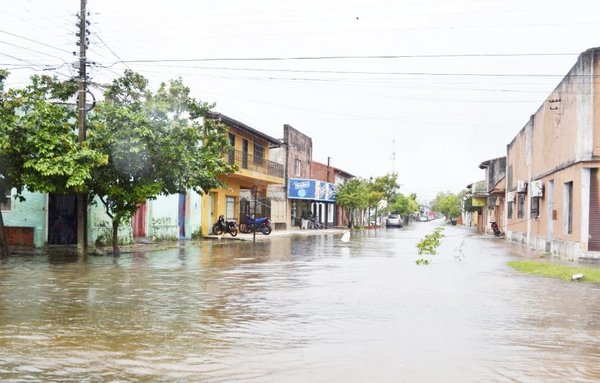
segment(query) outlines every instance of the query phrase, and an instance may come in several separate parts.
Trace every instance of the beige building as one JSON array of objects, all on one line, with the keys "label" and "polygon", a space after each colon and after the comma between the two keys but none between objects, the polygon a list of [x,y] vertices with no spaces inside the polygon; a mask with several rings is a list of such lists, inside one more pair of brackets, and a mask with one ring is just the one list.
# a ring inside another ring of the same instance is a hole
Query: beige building
[{"label": "beige building", "polygon": [[506,178],[506,219],[504,228],[507,238],[547,252],[575,259],[582,257],[600,257],[600,179],[598,171],[600,160],[600,48],[593,48],[581,54],[574,66],[507,147]]}]

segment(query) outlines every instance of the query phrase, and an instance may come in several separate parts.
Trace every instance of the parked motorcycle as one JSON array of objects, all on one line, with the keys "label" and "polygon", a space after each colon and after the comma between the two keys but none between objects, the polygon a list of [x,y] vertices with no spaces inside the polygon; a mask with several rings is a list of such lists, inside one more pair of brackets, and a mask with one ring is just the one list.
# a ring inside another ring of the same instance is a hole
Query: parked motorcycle
[{"label": "parked motorcycle", "polygon": [[496,222],[492,222],[491,225],[491,227],[495,236],[499,237],[504,235],[504,233],[500,231],[498,226]]},{"label": "parked motorcycle", "polygon": [[252,216],[246,216],[240,224],[240,232],[245,233],[250,233],[254,230],[262,232],[264,235],[268,235],[272,232],[271,222],[268,217],[256,218],[256,219]]},{"label": "parked motorcycle", "polygon": [[218,235],[220,235],[224,233],[228,233],[232,235],[231,236],[235,237],[237,235],[238,231],[235,222],[231,221],[225,221],[224,215],[220,215],[218,219],[217,223],[214,224],[212,230],[213,234]]}]

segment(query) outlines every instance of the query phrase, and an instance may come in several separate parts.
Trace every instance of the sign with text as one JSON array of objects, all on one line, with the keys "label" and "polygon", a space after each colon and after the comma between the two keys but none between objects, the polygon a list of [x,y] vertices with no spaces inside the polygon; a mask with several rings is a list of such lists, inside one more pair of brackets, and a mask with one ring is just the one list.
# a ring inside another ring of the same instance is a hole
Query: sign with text
[{"label": "sign with text", "polygon": [[333,202],[335,201],[335,185],[330,183],[312,179],[308,179],[290,178],[288,184],[288,198],[293,199],[316,200],[316,201]]}]

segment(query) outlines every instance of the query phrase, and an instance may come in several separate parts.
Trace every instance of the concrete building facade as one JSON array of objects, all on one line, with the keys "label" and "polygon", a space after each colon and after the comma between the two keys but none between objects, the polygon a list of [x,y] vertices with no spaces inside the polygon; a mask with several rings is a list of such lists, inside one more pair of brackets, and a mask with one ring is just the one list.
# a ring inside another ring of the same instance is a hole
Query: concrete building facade
[{"label": "concrete building facade", "polygon": [[506,223],[504,228],[508,239],[551,253],[574,259],[591,256],[596,257],[594,253],[600,251],[600,128],[600,48],[595,48],[582,53],[573,67],[521,130],[507,146],[506,177]]}]

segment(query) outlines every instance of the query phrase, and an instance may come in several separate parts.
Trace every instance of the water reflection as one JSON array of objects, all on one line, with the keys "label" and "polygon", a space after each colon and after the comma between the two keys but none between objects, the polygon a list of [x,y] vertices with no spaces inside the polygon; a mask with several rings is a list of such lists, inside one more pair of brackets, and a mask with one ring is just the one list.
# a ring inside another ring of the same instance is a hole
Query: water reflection
[{"label": "water reflection", "polygon": [[447,228],[439,252],[428,267],[416,267],[416,242],[433,227],[424,224],[401,230],[373,230],[353,235],[349,243],[342,243],[337,235],[275,238],[261,242],[217,241],[157,252],[125,254],[119,258],[91,256],[85,263],[57,255],[9,258],[0,264],[0,380],[16,382],[43,381],[170,381],[211,382],[236,381],[260,382],[341,381],[349,382],[444,381],[512,381],[531,382],[596,381],[600,379],[600,313],[598,287],[519,275],[504,265],[516,248],[499,241],[484,240],[458,228]]}]

